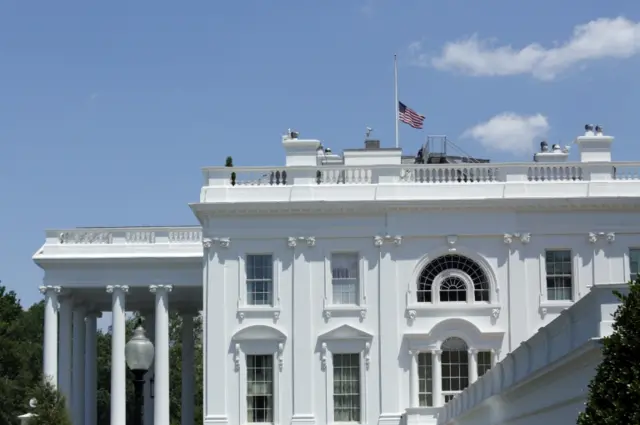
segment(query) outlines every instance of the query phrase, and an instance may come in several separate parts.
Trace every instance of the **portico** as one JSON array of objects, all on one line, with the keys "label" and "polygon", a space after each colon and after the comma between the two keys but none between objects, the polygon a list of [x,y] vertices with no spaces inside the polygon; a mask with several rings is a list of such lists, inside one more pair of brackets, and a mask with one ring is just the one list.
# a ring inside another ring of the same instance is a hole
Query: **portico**
[{"label": "portico", "polygon": [[[44,285],[39,288],[45,299],[44,350],[44,372],[66,397],[74,425],[90,425],[96,423],[97,365],[97,349],[96,345],[97,319],[105,312],[111,312],[111,424],[118,425],[126,423],[126,394],[127,374],[125,356],[127,312],[137,311],[144,317],[147,336],[153,341],[155,348],[154,366],[146,375],[144,418],[145,425],[169,425],[170,388],[169,377],[169,314],[178,311],[185,323],[181,337],[183,346],[182,371],[182,425],[194,425],[194,348],[193,319],[202,308],[202,258],[201,231],[196,228],[141,228],[137,229],[110,229],[108,237],[96,238],[96,231],[82,230],[60,234],[56,246],[44,246],[33,258],[45,270]],[[108,257],[91,255],[96,248],[108,249],[121,235],[123,239],[117,253]],[[145,245],[141,240],[154,241]]]}]

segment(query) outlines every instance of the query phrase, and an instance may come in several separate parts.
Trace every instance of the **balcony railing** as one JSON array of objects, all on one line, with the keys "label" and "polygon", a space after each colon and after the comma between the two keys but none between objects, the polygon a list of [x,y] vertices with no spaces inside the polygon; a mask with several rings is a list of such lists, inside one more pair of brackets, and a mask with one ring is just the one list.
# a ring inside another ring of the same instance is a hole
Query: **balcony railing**
[{"label": "balcony railing", "polygon": [[640,181],[640,162],[618,162],[616,163],[518,163],[490,164],[442,164],[351,166],[287,167],[213,167],[204,169],[205,186],[245,187],[258,186],[325,185],[360,185],[389,183],[430,185],[447,184],[482,184],[516,182],[546,183],[555,182],[575,182],[613,180],[620,181]]}]

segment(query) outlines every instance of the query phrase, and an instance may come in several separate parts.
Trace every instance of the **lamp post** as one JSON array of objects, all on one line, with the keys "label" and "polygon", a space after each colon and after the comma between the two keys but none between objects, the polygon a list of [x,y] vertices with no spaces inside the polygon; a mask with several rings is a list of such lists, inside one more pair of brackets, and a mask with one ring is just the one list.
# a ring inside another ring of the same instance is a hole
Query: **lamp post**
[{"label": "lamp post", "polygon": [[139,325],[134,331],[133,336],[125,346],[125,356],[127,365],[134,376],[135,406],[134,414],[135,418],[133,423],[136,425],[142,425],[142,413],[143,397],[144,377],[152,364],[154,356],[154,348],[153,344],[145,335],[145,330]]}]

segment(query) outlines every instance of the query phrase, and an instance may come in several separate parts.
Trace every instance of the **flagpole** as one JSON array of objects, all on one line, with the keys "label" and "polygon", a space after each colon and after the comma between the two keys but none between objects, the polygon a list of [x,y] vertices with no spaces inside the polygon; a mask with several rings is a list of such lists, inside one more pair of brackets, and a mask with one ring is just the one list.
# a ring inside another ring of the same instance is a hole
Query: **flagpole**
[{"label": "flagpole", "polygon": [[398,80],[397,59],[397,55],[394,54],[394,82],[395,102],[394,106],[395,122],[395,147],[399,149],[399,124],[398,113],[399,109],[398,88]]}]

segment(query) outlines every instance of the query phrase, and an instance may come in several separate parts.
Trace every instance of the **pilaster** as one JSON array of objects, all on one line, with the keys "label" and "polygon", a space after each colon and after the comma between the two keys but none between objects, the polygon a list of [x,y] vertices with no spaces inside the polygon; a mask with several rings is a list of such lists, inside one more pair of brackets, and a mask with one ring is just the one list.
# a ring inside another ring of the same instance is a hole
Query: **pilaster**
[{"label": "pilaster", "polygon": [[[397,364],[397,348],[400,344],[399,329],[399,322],[401,315],[399,309],[396,262],[394,260],[394,251],[398,249],[402,240],[399,236],[394,238],[375,236],[372,241],[379,251],[378,268],[378,339],[380,387],[388,389],[400,389],[400,372],[397,367],[389,367],[390,364]],[[400,403],[401,391],[396,390],[380,391],[380,413],[379,424],[397,424],[402,414]]]},{"label": "pilaster", "polygon": [[203,242],[203,314],[204,374],[203,381],[205,398],[204,403],[204,424],[216,424],[223,425],[228,424],[227,401],[227,390],[229,379],[229,373],[227,348],[228,340],[226,331],[227,327],[227,285],[225,279],[225,262],[229,254],[228,245],[215,244],[211,238],[204,237]]},{"label": "pilaster", "polygon": [[314,336],[312,320],[313,310],[311,304],[311,287],[322,283],[320,279],[312,274],[311,264],[323,264],[321,252],[315,247],[315,238],[310,238],[314,243],[298,244],[289,244],[292,258],[291,283],[292,293],[292,330],[293,336],[291,340],[293,375],[293,410],[292,423],[303,424],[315,424],[314,407],[315,386],[313,380],[314,373],[310,373],[314,367],[313,357],[309,352],[309,348],[314,346]]}]

